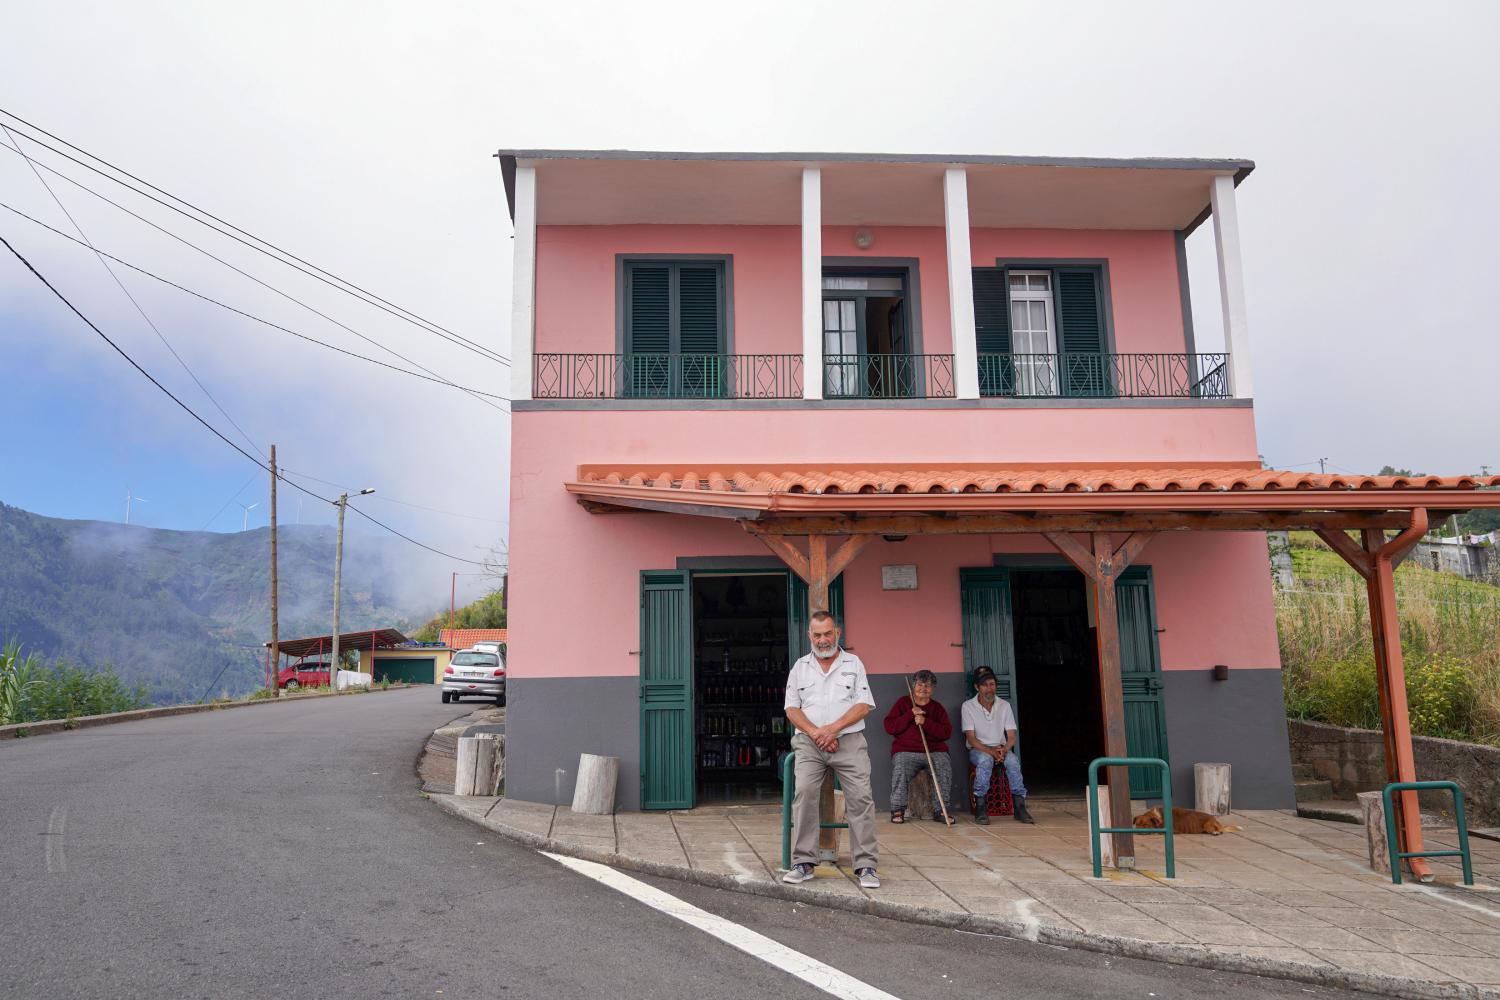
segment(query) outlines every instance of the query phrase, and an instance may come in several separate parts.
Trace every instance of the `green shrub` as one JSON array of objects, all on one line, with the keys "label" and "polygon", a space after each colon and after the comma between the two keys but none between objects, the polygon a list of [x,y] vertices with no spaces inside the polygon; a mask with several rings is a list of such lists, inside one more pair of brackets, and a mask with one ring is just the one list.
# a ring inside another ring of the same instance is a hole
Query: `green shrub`
[{"label": "green shrub", "polygon": [[57,719],[75,719],[82,716],[108,714],[148,707],[149,703],[144,685],[128,688],[110,667],[95,672],[59,660],[50,667],[41,667],[35,654],[22,658],[18,643],[8,643],[0,657],[0,724]]}]

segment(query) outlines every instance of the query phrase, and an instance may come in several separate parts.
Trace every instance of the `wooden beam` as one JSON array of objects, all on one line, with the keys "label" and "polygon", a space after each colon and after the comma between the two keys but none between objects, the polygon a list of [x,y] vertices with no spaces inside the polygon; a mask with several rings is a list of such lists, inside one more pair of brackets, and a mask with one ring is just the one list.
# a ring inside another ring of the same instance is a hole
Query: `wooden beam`
[{"label": "wooden beam", "polygon": [[[1121,669],[1121,652],[1115,583],[1119,572],[1114,565],[1114,549],[1108,534],[1098,533],[1093,536],[1096,622],[1096,633],[1105,757],[1128,757]],[[1129,775],[1128,768],[1110,767],[1106,769],[1111,803],[1111,825],[1117,827],[1131,826]],[[1129,834],[1113,834],[1116,859],[1134,859],[1133,836]],[[1070,537],[1066,541],[1083,548]]]},{"label": "wooden beam", "polygon": [[[1342,528],[1326,528],[1317,530],[1316,534],[1368,582],[1373,571],[1373,558],[1366,550],[1361,548]],[[1368,529],[1367,534],[1373,532],[1383,536],[1383,529]]]},{"label": "wooden beam", "polygon": [[1091,551],[1071,535],[1063,532],[1048,532],[1044,535],[1058,551],[1087,578],[1098,584],[1100,579],[1100,573],[1097,561]]},{"label": "wooden beam", "polygon": [[856,535],[849,538],[829,557],[828,566],[828,573],[830,580],[836,579],[852,562],[873,539],[873,535]]},{"label": "wooden beam", "polygon": [[1114,571],[1116,575],[1131,565],[1139,556],[1141,552],[1154,536],[1153,532],[1137,531],[1129,536],[1113,553]]},{"label": "wooden beam", "polygon": [[828,591],[831,578],[829,571],[827,535],[812,535],[808,537],[809,557],[809,575],[807,579],[809,590],[809,613],[829,610]]},{"label": "wooden beam", "polygon": [[1329,512],[1313,511],[1296,513],[1250,512],[1065,513],[952,515],[945,517],[929,514],[878,515],[857,517],[776,515],[767,520],[741,521],[746,530],[755,535],[884,535],[1045,533],[1050,531],[1115,532],[1185,530],[1242,530],[1251,531],[1385,528],[1402,529],[1409,521],[1406,512]]},{"label": "wooden beam", "polygon": [[784,537],[772,535],[758,535],[761,541],[800,579],[805,583],[812,584],[812,575],[809,559],[798,549],[796,545]]}]

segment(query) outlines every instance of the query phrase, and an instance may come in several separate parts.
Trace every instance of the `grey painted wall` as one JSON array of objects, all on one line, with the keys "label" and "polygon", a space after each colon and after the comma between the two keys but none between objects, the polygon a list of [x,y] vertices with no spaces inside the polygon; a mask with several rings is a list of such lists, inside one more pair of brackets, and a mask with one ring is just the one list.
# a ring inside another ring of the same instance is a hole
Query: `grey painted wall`
[{"label": "grey painted wall", "polygon": [[621,758],[616,803],[621,811],[640,810],[639,712],[639,679],[634,676],[589,678],[513,678],[508,681],[506,720],[507,729],[506,796],[522,800],[554,804],[571,804],[580,753],[591,753]]},{"label": "grey painted wall", "polygon": [[[638,679],[622,678],[514,678],[508,688],[506,795],[531,802],[571,804],[580,752],[618,756],[621,760],[617,805],[622,812],[640,809]],[[1175,802],[1186,807],[1193,806],[1193,762],[1229,762],[1233,767],[1233,806],[1241,809],[1292,808],[1294,800],[1280,670],[1231,670],[1229,681],[1215,682],[1210,671],[1164,671],[1164,693]],[[872,762],[873,794],[879,810],[889,809],[891,738],[884,732],[883,719],[893,703],[907,691],[901,675],[878,675],[869,678],[877,707],[867,721],[866,733]],[[936,697],[949,712],[957,731],[964,690],[961,673],[940,673]],[[967,760],[959,731],[948,742],[959,795],[966,791]],[[958,811],[966,810],[967,802],[958,802]]]},{"label": "grey painted wall", "polygon": [[1173,786],[1174,804],[1190,808],[1194,805],[1193,763],[1220,762],[1232,764],[1232,808],[1239,809],[1291,808],[1295,805],[1281,673],[1279,669],[1231,669],[1228,681],[1214,681],[1211,670],[1165,670],[1163,688]]}]

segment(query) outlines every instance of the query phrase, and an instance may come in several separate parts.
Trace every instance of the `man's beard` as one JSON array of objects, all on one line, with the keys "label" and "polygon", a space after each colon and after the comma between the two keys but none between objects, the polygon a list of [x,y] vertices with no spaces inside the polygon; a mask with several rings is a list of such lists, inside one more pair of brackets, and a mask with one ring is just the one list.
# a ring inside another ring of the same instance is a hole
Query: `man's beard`
[{"label": "man's beard", "polygon": [[813,642],[813,651],[821,658],[831,657],[837,649],[837,644],[833,642],[823,643]]}]

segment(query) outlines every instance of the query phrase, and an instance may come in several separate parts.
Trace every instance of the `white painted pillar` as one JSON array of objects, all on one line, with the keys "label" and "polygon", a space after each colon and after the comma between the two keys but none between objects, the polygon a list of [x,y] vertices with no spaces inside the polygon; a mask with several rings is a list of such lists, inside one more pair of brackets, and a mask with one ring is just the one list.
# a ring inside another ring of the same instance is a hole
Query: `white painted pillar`
[{"label": "white painted pillar", "polygon": [[973,297],[970,227],[966,170],[959,168],[949,168],[944,173],[944,202],[955,393],[959,399],[980,399],[975,316]]},{"label": "white painted pillar", "polygon": [[803,169],[801,208],[802,266],[803,399],[823,399],[822,255],[821,170],[815,166]]},{"label": "white painted pillar", "polygon": [[1232,176],[1222,175],[1214,178],[1210,191],[1226,347],[1229,354],[1228,369],[1230,395],[1248,400],[1253,397],[1248,327],[1234,181]]},{"label": "white painted pillar", "polygon": [[535,330],[536,176],[534,167],[517,165],[515,177],[512,313],[511,326],[511,400],[527,400],[532,398]]}]

